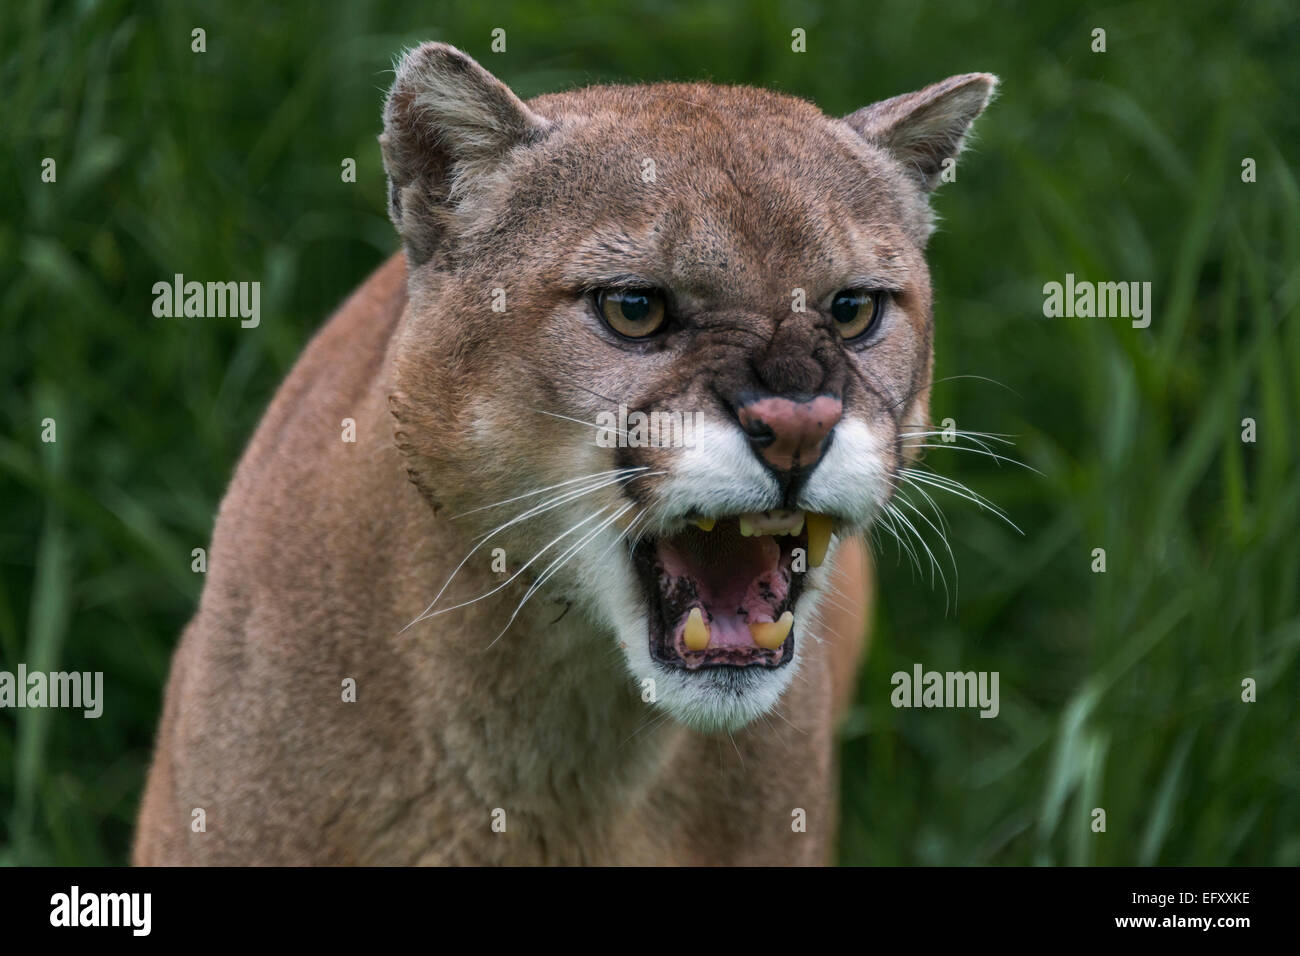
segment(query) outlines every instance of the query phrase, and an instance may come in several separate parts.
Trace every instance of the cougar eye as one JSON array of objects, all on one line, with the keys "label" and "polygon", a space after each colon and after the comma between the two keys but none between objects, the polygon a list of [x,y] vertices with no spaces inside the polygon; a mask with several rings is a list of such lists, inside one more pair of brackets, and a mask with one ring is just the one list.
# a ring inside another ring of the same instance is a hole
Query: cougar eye
[{"label": "cougar eye", "polygon": [[606,289],[597,291],[595,299],[596,307],[601,317],[609,327],[619,334],[631,338],[645,338],[660,330],[665,321],[666,311],[664,295],[656,289]]},{"label": "cougar eye", "polygon": [[838,292],[832,300],[830,311],[844,340],[857,339],[872,329],[883,312],[884,304],[883,293],[851,289]]}]

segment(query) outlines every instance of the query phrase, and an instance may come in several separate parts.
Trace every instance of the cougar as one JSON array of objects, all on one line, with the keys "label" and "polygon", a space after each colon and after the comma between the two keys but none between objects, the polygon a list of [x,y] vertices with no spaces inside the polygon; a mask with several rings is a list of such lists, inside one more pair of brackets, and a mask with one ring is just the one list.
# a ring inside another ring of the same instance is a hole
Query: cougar
[{"label": "cougar", "polygon": [[928,421],[933,319],[925,248],[934,223],[928,200],[996,86],[994,75],[970,73],[831,119],[805,100],[760,89],[700,83],[594,87],[523,100],[457,48],[429,42],[402,57],[382,113],[389,214],[403,243],[318,332],[272,401],[237,469],[216,519],[202,600],[175,653],[133,851],[138,864],[804,864],[830,861],[836,820],[835,726],[850,697],[870,615],[871,567],[863,539],[912,452],[901,436]]}]

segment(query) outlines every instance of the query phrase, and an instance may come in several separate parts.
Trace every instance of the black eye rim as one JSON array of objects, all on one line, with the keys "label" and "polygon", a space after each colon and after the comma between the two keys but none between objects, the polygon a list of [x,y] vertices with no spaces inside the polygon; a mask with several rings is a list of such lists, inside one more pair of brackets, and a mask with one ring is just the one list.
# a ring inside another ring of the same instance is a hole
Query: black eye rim
[{"label": "black eye rim", "polygon": [[854,296],[865,301],[870,300],[873,306],[872,318],[863,330],[852,336],[841,339],[847,344],[863,342],[880,327],[891,294],[887,290],[858,287],[848,287],[834,293],[827,308],[828,313],[837,326],[843,326],[857,319],[856,312],[852,319],[845,321],[838,319],[833,312],[835,304],[841,297]]},{"label": "black eye rim", "polygon": [[[650,284],[638,284],[634,285],[612,285],[588,288],[587,298],[596,317],[604,328],[619,339],[626,342],[641,343],[653,341],[663,336],[672,323],[673,316],[668,293],[663,288]],[[614,326],[605,313],[606,298],[612,294],[630,295],[635,294],[643,294],[659,300],[663,309],[663,316],[659,324],[653,331],[641,336],[628,335]]]}]

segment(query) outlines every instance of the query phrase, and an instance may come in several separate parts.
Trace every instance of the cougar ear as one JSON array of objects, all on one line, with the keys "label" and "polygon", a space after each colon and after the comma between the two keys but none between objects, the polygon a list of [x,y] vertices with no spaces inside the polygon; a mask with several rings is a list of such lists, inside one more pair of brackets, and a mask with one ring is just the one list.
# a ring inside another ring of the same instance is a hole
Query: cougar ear
[{"label": "cougar ear", "polygon": [[396,68],[396,77],[383,108],[384,130],[379,138],[389,179],[389,215],[403,239],[412,266],[428,260],[448,239],[448,213],[478,178],[498,167],[514,147],[538,140],[549,128],[549,122],[532,112],[508,87],[463,52],[444,43],[426,43],[404,54]]},{"label": "cougar ear", "polygon": [[972,73],[952,77],[919,90],[870,105],[844,117],[844,121],[863,137],[889,151],[914,177],[927,192],[939,183],[945,159],[954,158],[960,153],[968,128],[989,102],[998,83],[997,76],[985,73]]}]

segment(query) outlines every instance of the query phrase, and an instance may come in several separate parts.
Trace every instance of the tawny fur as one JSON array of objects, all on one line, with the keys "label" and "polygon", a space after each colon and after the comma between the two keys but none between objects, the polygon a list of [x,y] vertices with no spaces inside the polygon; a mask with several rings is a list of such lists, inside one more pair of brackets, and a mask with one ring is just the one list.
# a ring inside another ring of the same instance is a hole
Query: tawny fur
[{"label": "tawny fur", "polygon": [[[522,577],[493,597],[409,627],[496,516],[455,514],[569,477],[614,467],[579,426],[534,412],[541,407],[592,421],[599,394],[706,403],[718,369],[744,365],[738,340],[722,340],[670,366],[603,348],[572,295],[572,284],[604,254],[594,235],[659,261],[660,272],[700,303],[725,296],[731,320],[776,330],[791,286],[833,280],[836,250],[869,247],[902,284],[903,333],[874,356],[882,390],[907,397],[897,410],[859,388],[852,410],[900,425],[926,420],[931,356],[929,278],[921,251],[931,228],[925,192],[993,86],[982,73],[947,81],[951,88],[833,122],[802,101],[762,91],[707,86],[600,88],[538,98],[527,106],[461,53],[429,44],[407,57],[389,101],[383,145],[392,183],[390,209],[406,248],[376,272],[315,337],[275,397],[237,470],[216,522],[203,600],[175,655],[133,856],[138,864],[771,864],[824,862],[831,857],[835,812],[834,727],[850,699],[869,614],[869,561],[857,538],[840,545],[831,582],[841,594],[801,636],[799,671],[773,712],[730,734],[692,731],[643,702],[610,629],[583,605],[582,582],[559,577],[502,630],[529,582]],[[453,588],[458,601],[501,585],[486,557],[461,568]],[[557,526],[505,535],[512,556],[530,554]],[[780,326],[785,349],[814,348],[814,331]],[[650,191],[636,179],[642,154],[659,158],[658,184]],[[509,313],[491,312],[490,289],[505,288]],[[911,116],[916,124],[889,154],[890,134]],[[342,420],[356,420],[356,443],[341,441]],[[342,701],[342,681],[351,678],[358,700]]]}]

